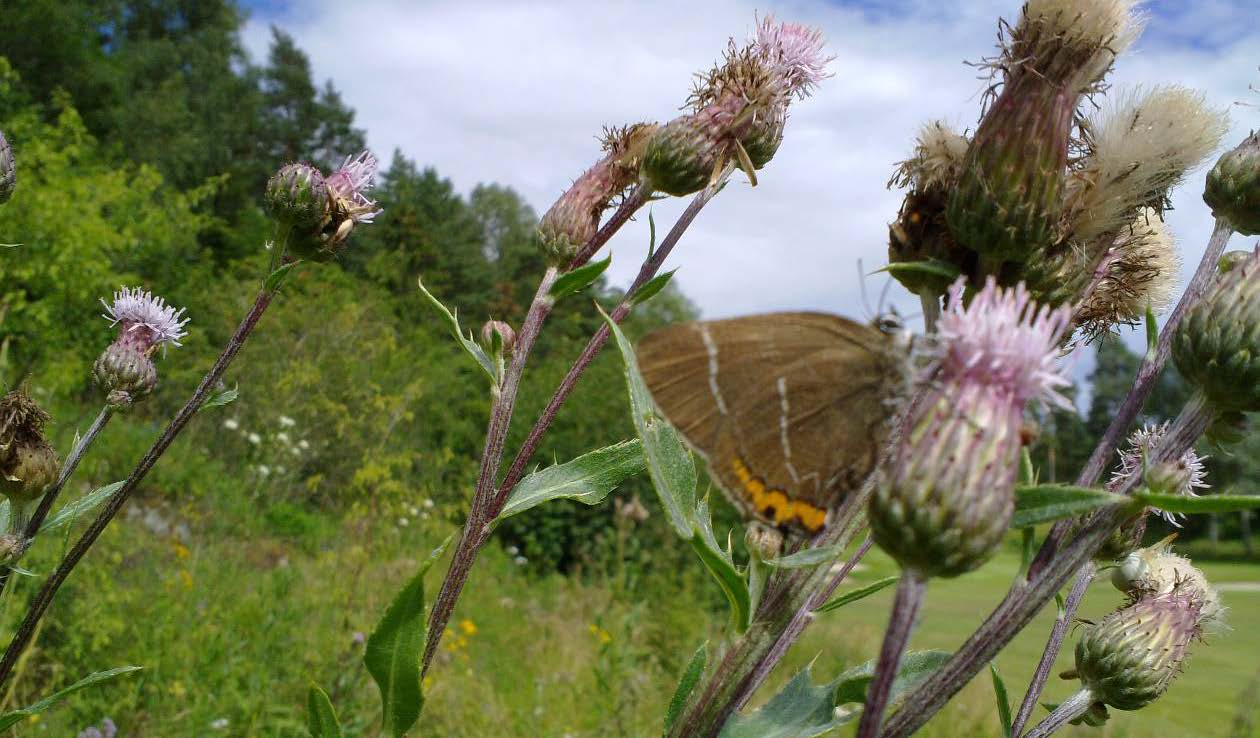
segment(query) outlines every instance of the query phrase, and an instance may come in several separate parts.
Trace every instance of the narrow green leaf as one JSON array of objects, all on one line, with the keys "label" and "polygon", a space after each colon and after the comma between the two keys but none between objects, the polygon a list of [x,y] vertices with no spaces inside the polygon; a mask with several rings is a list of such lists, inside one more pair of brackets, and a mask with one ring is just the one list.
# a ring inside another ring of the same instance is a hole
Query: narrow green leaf
[{"label": "narrow green leaf", "polygon": [[638,305],[646,301],[657,294],[665,288],[671,280],[677,269],[675,269],[658,275],[643,285],[634,295],[631,302],[632,305]]},{"label": "narrow green leaf", "polygon": [[127,666],[93,673],[69,686],[50,695],[27,707],[0,715],[0,730],[6,730],[22,721],[28,717],[44,711],[70,694],[114,678],[114,677],[140,670],[140,666]]},{"label": "narrow green leaf", "polygon": [[694,518],[694,534],[690,539],[690,543],[706,568],[715,579],[726,596],[731,608],[731,625],[734,632],[742,632],[748,627],[751,616],[751,596],[747,581],[742,573],[734,563],[728,551],[722,549],[718,543],[713,531],[707,499],[698,502]]},{"label": "narrow green leaf", "polygon": [[550,500],[562,498],[573,499],[588,505],[598,504],[625,479],[643,472],[646,467],[641,440],[633,439],[587,453],[569,462],[551,466],[528,475],[514,487],[499,517],[500,520],[532,508]]},{"label": "narrow green leaf", "polygon": [[1158,326],[1155,312],[1153,306],[1148,304],[1145,314],[1145,320],[1147,351],[1147,355],[1154,355],[1157,349],[1158,339]]},{"label": "narrow green leaf", "polygon": [[1012,718],[1008,692],[995,664],[990,663],[990,668],[999,718],[1004,738],[1011,738],[1012,724]]},{"label": "narrow green leaf", "polygon": [[1036,552],[1035,545],[1035,527],[1029,526],[1021,529],[1022,538],[1021,543],[1021,560],[1018,575],[1022,577],[1026,575]]},{"label": "narrow green leaf", "polygon": [[655,489],[676,534],[686,541],[693,536],[692,514],[696,507],[696,471],[693,459],[675,429],[658,414],[646,385],[639,372],[633,348],[616,323],[601,309],[601,313],[616,341],[624,362],[633,421],[642,443],[647,466]]},{"label": "narrow green leaf", "polygon": [[707,640],[697,650],[689,662],[681,677],[667,709],[663,735],[667,737],[669,732],[685,705],[689,696],[702,675],[707,662]]},{"label": "narrow green leaf", "polygon": [[460,326],[457,315],[446,308],[444,304],[428,291],[419,279],[418,287],[432,306],[445,320],[452,335],[466,352],[477,362],[493,383],[497,386],[499,382],[499,370],[495,362],[488,356],[480,345],[472,337],[471,331],[466,337]]},{"label": "narrow green leaf", "polygon": [[54,514],[47,518],[39,530],[41,534],[67,526],[71,524],[84,514],[108,500],[126,483],[122,480],[96,489],[65,505]]},{"label": "narrow green leaf", "polygon": [[312,683],[308,691],[307,710],[308,728],[312,738],[344,738],[344,734],[332,704],[327,694],[318,686]]},{"label": "narrow green leaf", "polygon": [[823,735],[852,719],[856,711],[837,710],[834,698],[836,682],[814,685],[811,674],[812,665],[799,672],[762,707],[746,715],[734,715],[722,728],[718,738],[812,738]]},{"label": "narrow green leaf", "polygon": [[237,400],[239,396],[238,386],[231,389],[223,390],[212,395],[203,402],[198,409],[198,412],[214,407],[225,406]]},{"label": "narrow green leaf", "polygon": [[822,546],[813,548],[807,548],[790,555],[774,559],[763,561],[766,565],[774,568],[785,569],[807,568],[825,563],[830,564],[844,552],[844,546]]},{"label": "narrow green leaf", "polygon": [[284,264],[277,268],[266,278],[264,287],[267,292],[272,293],[277,292],[290,273],[300,263],[300,259]]},{"label": "narrow green leaf", "polygon": [[1017,485],[1015,511],[1011,526],[1017,529],[1063,518],[1078,516],[1096,509],[1129,502],[1130,498],[1097,489],[1065,485],[1046,484],[1042,485]]},{"label": "narrow green leaf", "polygon": [[1163,494],[1153,493],[1146,490],[1139,490],[1133,494],[1134,499],[1163,511],[1174,513],[1196,514],[1233,512],[1260,508],[1260,495],[1211,495],[1199,497],[1191,497],[1175,494]]},{"label": "narrow green leaf", "polygon": [[922,274],[940,277],[947,280],[953,280],[959,276],[960,272],[958,267],[950,263],[934,259],[920,261],[908,262],[897,262],[891,263],[875,272],[886,272],[895,276],[899,274]]},{"label": "narrow green leaf", "polygon": [[841,594],[828,601],[813,611],[817,613],[830,612],[870,596],[891,586],[899,580],[899,576],[889,576],[859,588]]},{"label": "narrow green leaf", "polygon": [[[935,650],[927,651],[911,651],[904,654],[890,694],[890,706],[897,698],[929,676],[949,659],[951,653]],[[867,690],[873,678],[876,666],[876,660],[871,660],[840,675],[836,682],[835,704],[840,705],[848,703],[865,703]]]},{"label": "narrow green leaf", "polygon": [[449,536],[421,565],[415,575],[398,593],[373,632],[367,639],[364,660],[365,666],[377,684],[381,694],[383,715],[381,728],[394,738],[401,738],[418,720],[423,704],[421,681],[421,659],[427,636],[423,577],[451,541]]},{"label": "narrow green leaf", "polygon": [[655,253],[656,245],[656,227],[653,212],[649,210],[648,220],[650,235],[648,258],[649,258]]},{"label": "narrow green leaf", "polygon": [[1036,484],[1036,473],[1032,461],[1030,451],[1028,446],[1024,446],[1021,451],[1021,468],[1020,481],[1022,484],[1031,485]]},{"label": "narrow green leaf", "polygon": [[566,273],[560,276],[551,287],[549,293],[553,299],[558,300],[586,289],[598,279],[611,264],[611,254],[603,260],[591,262]]},{"label": "narrow green leaf", "polygon": [[1061,620],[1063,619],[1066,613],[1066,604],[1061,592],[1055,593],[1056,611],[1056,619]]}]

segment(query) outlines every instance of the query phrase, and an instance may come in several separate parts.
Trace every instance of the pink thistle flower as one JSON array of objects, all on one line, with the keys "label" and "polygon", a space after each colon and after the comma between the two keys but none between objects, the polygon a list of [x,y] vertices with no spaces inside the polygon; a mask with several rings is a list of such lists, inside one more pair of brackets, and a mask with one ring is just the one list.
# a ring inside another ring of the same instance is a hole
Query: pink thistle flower
[{"label": "pink thistle flower", "polygon": [[378,159],[368,151],[363,151],[357,156],[348,156],[339,169],[327,177],[325,181],[329,190],[337,200],[339,205],[355,223],[372,223],[375,216],[384,212],[376,207],[376,202],[368,197],[365,192],[373,187],[378,167]]},{"label": "pink thistle flower", "polygon": [[820,30],[803,24],[787,22],[777,24],[772,16],[767,16],[758,23],[752,43],[767,64],[770,73],[778,79],[784,97],[795,95],[800,99],[808,97],[819,82],[832,75],[826,72],[826,65],[836,57],[825,55],[823,34]]},{"label": "pink thistle flower", "polygon": [[1069,384],[1059,360],[1059,344],[1071,326],[1071,305],[1056,309],[1037,305],[1023,284],[1008,289],[1000,288],[991,277],[966,307],[963,301],[964,280],[960,277],[949,290],[948,305],[938,323],[939,348],[942,374],[957,382],[971,381],[1005,393],[1018,405],[1034,399],[1066,408],[1072,405],[1058,390]]},{"label": "pink thistle flower", "polygon": [[107,312],[102,316],[111,321],[111,325],[121,324],[120,342],[132,343],[136,349],[144,353],[155,346],[169,344],[180,347],[180,341],[186,334],[184,327],[188,322],[184,308],[177,309],[169,305],[161,298],[139,288],[124,288],[114,293],[113,304],[101,301]]},{"label": "pink thistle flower", "polygon": [[[1203,461],[1208,457],[1201,457],[1191,448],[1184,452],[1180,458],[1156,469],[1147,469],[1147,460],[1162,441],[1168,430],[1169,422],[1160,424],[1148,423],[1130,435],[1128,448],[1118,452],[1121,464],[1113,473],[1107,487],[1114,490],[1119,488],[1135,475],[1144,475],[1168,488],[1164,491],[1184,496],[1199,497],[1197,490],[1211,487],[1205,482],[1206,472]],[[1180,527],[1179,519],[1185,516],[1158,509],[1161,516],[1172,525]]]}]

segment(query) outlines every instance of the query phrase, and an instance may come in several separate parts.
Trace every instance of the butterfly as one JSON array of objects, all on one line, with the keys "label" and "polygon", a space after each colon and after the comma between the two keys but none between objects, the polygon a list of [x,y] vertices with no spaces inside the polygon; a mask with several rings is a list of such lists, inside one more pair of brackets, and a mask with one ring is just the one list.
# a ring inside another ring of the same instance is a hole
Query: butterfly
[{"label": "butterfly", "polygon": [[894,403],[904,390],[909,345],[896,318],[865,325],[836,315],[812,312],[785,312],[673,325],[644,336],[636,350],[640,371],[660,412],[707,462],[710,475],[744,516],[791,534],[811,537],[824,529],[831,514],[848,495],[856,491],[874,470],[886,440]]}]

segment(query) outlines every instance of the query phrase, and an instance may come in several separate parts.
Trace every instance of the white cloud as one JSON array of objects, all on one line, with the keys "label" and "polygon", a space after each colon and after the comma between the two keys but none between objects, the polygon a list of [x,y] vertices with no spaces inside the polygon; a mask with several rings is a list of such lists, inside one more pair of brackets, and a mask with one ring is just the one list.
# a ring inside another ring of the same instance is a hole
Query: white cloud
[{"label": "white cloud", "polygon": [[[941,117],[963,127],[973,125],[983,82],[962,61],[992,54],[998,14],[1016,15],[1019,1],[947,4],[915,0],[897,3],[895,12],[804,2],[753,4],[737,0],[606,2],[571,0],[523,3],[500,1],[419,4],[366,0],[354,3],[318,1],[274,19],[259,15],[247,27],[246,42],[256,58],[264,58],[272,19],[294,35],[311,57],[317,78],[332,78],[369,134],[370,146],[386,157],[396,147],[423,165],[433,165],[465,192],[478,182],[500,182],[519,190],[540,213],[598,155],[595,138],[602,125],[671,118],[690,90],[692,73],[710,67],[730,35],[741,37],[751,28],[756,10],[823,26],[837,59],[815,98],[796,104],[783,146],[754,190],[739,178],[699,217],[673,257],[681,287],[712,317],[794,307],[863,315],[857,262],[872,270],[886,258],[886,225],[897,209],[900,196],[884,188],[894,163],[906,155],[914,132],[924,120]],[[1121,63],[1115,80],[1122,83],[1179,83],[1205,90],[1211,103],[1224,106],[1246,96],[1260,53],[1260,32],[1220,31],[1228,18],[1240,26],[1248,12],[1220,1],[1211,4],[1213,25],[1187,36],[1187,18],[1153,19],[1148,38]],[[1183,245],[1188,274],[1205,244],[1211,218],[1198,197],[1201,174],[1177,196],[1171,222]],[[613,282],[627,284],[648,241],[645,217],[614,239]],[[685,203],[673,200],[654,205],[658,228],[665,229]],[[1237,141],[1260,117],[1254,109],[1239,109],[1231,139]],[[916,303],[897,287],[895,302],[913,312]],[[867,290],[877,294],[884,280],[867,277]]]}]

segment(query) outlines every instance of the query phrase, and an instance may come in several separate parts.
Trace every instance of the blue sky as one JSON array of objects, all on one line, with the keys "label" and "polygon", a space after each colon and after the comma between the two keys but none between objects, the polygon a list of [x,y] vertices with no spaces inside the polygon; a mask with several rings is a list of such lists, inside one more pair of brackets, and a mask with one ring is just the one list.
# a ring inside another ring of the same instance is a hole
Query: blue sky
[{"label": "blue sky", "polygon": [[[820,25],[837,57],[816,97],[795,105],[783,146],[755,189],[740,181],[730,187],[702,214],[673,258],[681,286],[710,318],[780,309],[816,309],[863,317],[858,262],[869,272],[885,260],[887,224],[897,210],[901,195],[884,187],[895,162],[905,157],[920,124],[939,117],[961,128],[974,127],[982,83],[964,62],[993,54],[998,17],[1016,18],[1020,0],[950,3],[928,0],[751,3],[738,0],[646,0],[590,3],[585,0],[427,2],[254,0],[245,38],[256,59],[265,56],[272,22],[291,32],[310,55],[317,77],[333,79],[369,134],[369,145],[385,159],[396,148],[423,165],[433,165],[462,191],[489,180],[514,187],[540,212],[598,155],[595,137],[603,125],[673,117],[690,89],[692,73],[712,65],[730,36],[744,37],[758,13]],[[1260,108],[1234,106],[1237,100],[1260,100],[1247,86],[1260,83],[1260,30],[1252,0],[1155,1],[1148,4],[1148,30],[1116,66],[1114,89],[1175,83],[1203,91],[1211,105],[1231,109],[1234,143],[1260,123]],[[1192,271],[1210,232],[1210,215],[1200,199],[1201,171],[1175,195],[1169,222],[1180,243],[1186,276]],[[628,282],[647,243],[646,218],[613,240],[613,282]],[[670,222],[683,203],[662,202],[653,207],[658,225]],[[894,287],[893,302],[913,313],[917,302]],[[866,290],[877,295],[884,281],[868,276]]]}]

